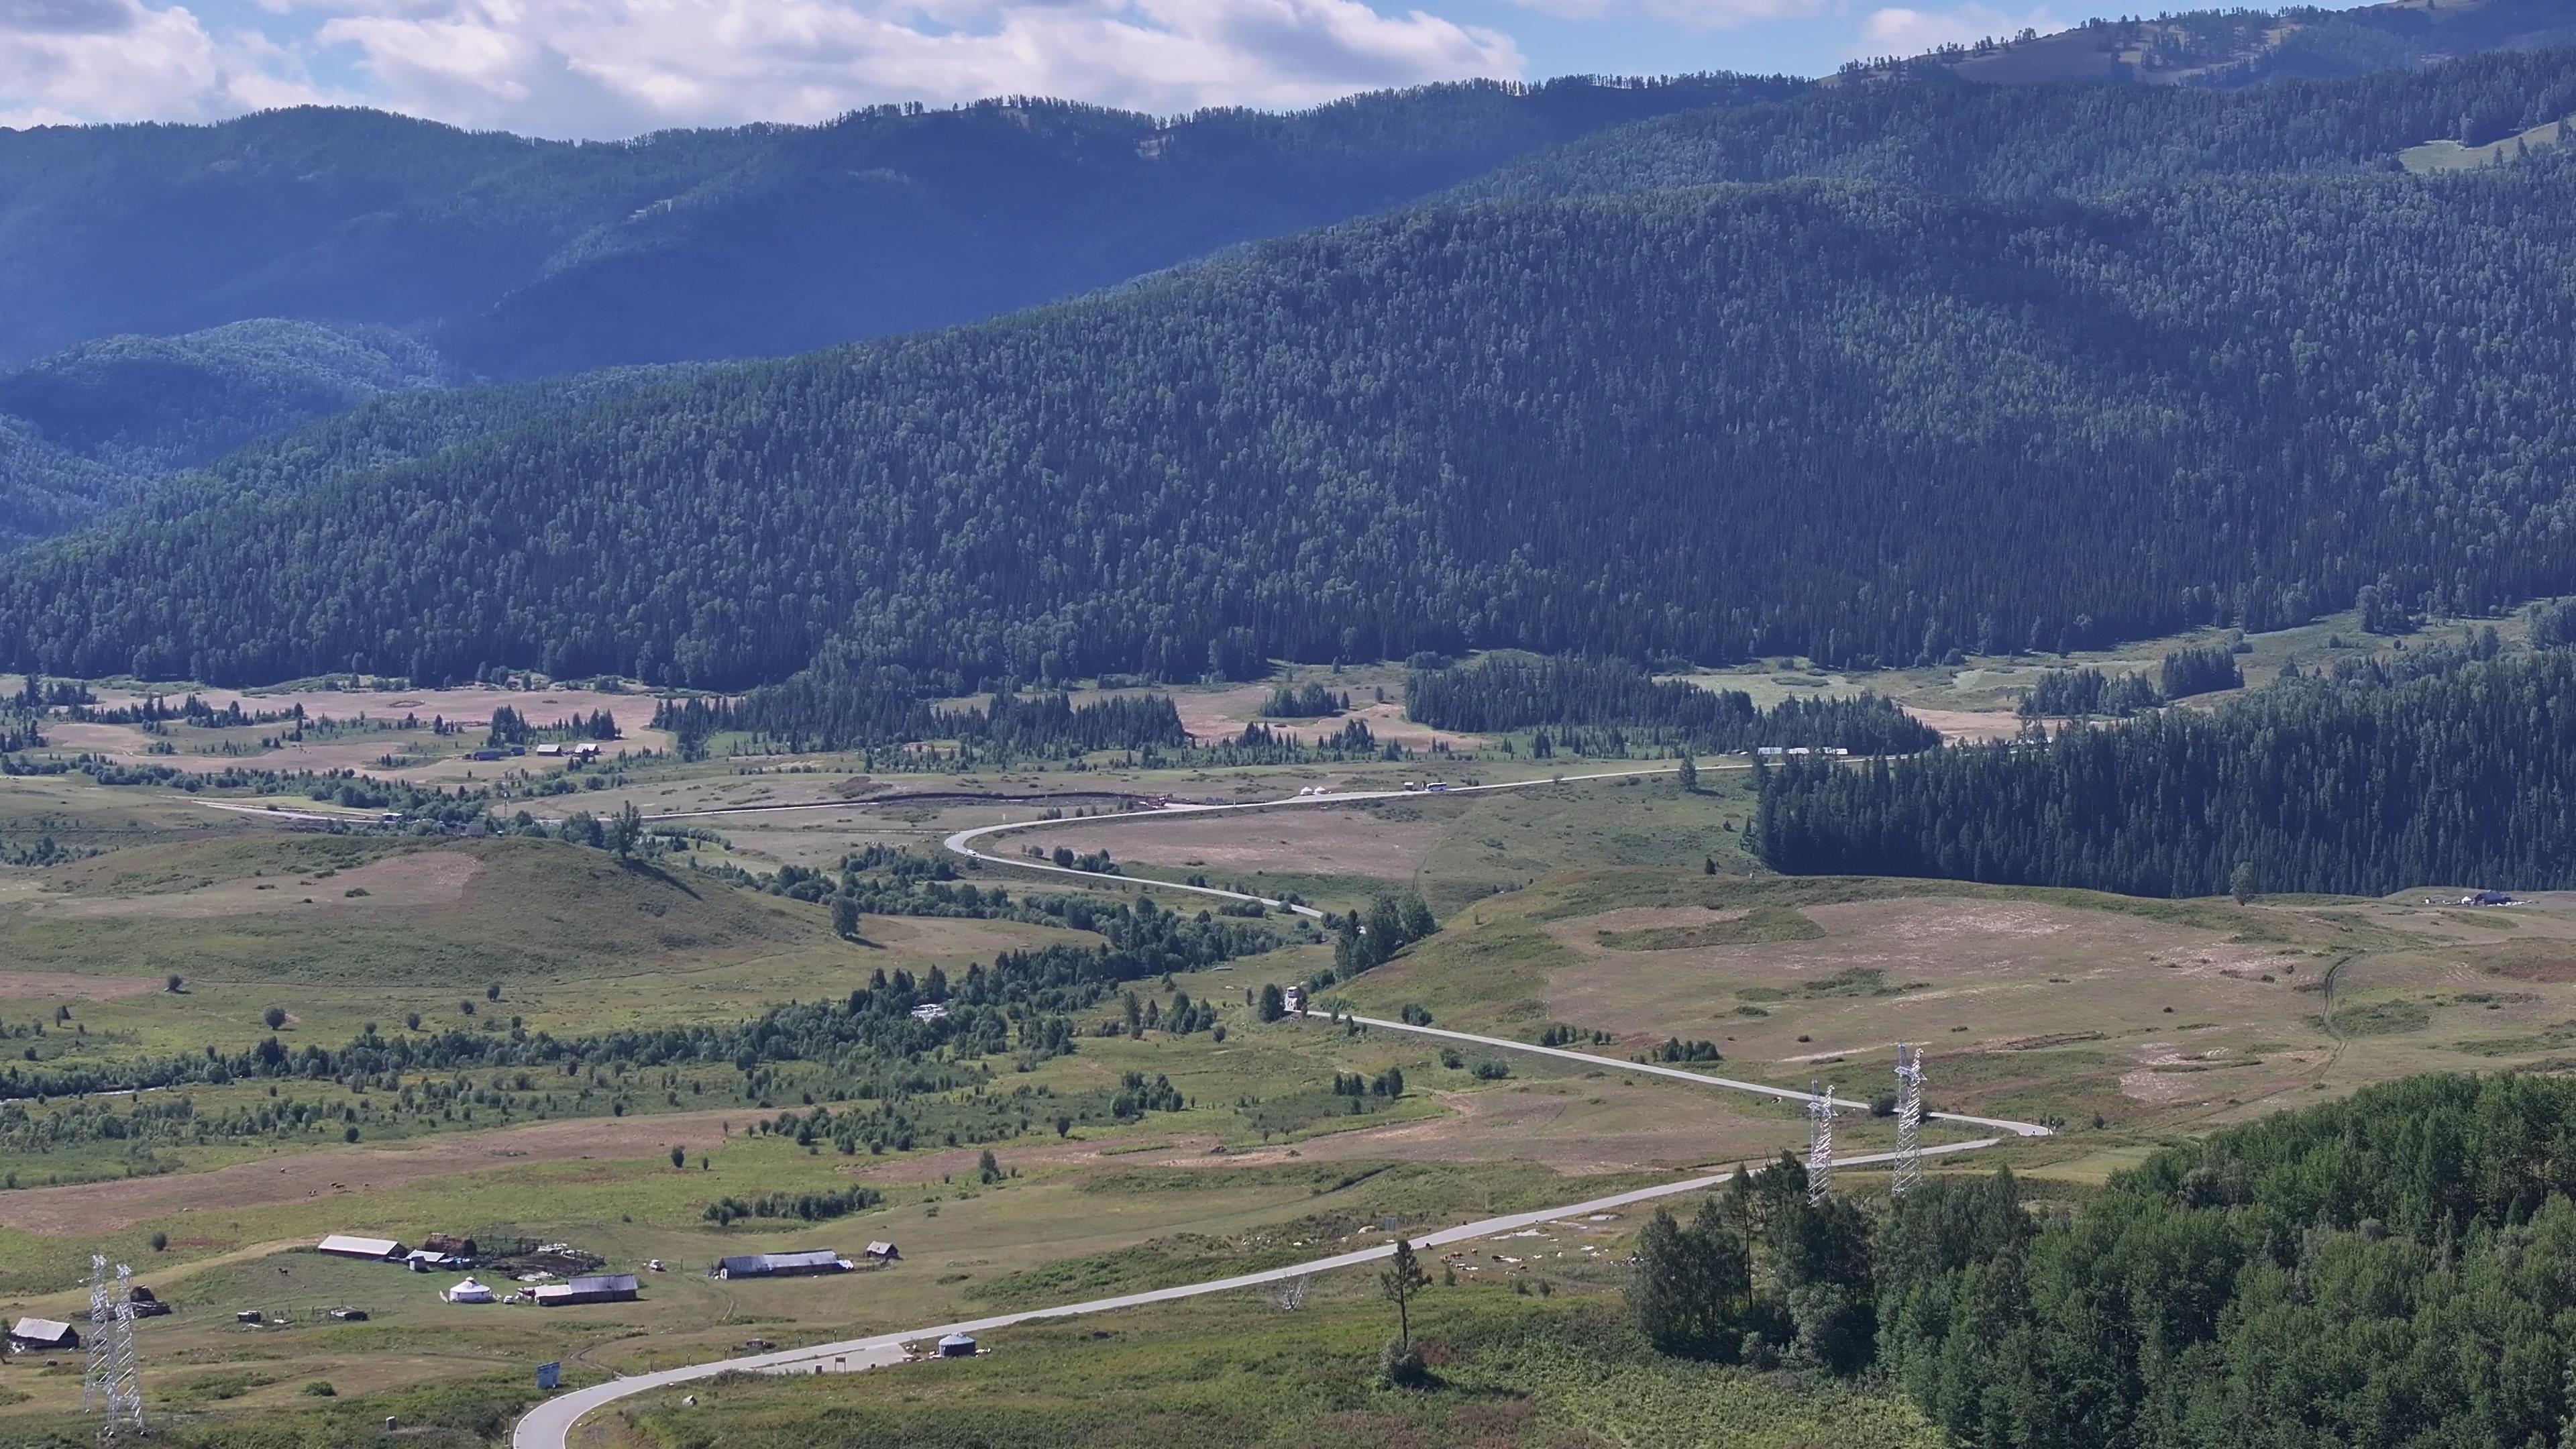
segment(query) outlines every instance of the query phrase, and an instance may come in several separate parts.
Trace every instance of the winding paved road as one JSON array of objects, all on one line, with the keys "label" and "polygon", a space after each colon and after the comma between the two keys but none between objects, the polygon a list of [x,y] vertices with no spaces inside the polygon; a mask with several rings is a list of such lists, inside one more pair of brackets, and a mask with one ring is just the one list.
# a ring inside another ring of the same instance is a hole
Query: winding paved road
[{"label": "winding paved road", "polygon": [[[513,1449],[562,1449],[572,1425],[590,1412],[620,1399],[728,1372],[819,1373],[853,1368],[846,1360],[865,1359],[856,1368],[900,1361],[902,1346],[957,1333],[973,1334],[1028,1322],[1093,1314],[1260,1286],[1372,1262],[1392,1254],[1390,1243],[1273,1269],[1180,1286],[712,1362],[615,1379],[545,1401],[530,1410],[513,1430]],[[1728,1171],[1548,1209],[1494,1217],[1408,1239],[1418,1248],[1433,1248],[1712,1188],[1733,1179]],[[1990,1138],[1923,1148],[1924,1155],[1957,1153],[1995,1145],[2000,1139]],[[1891,1161],[1895,1154],[1881,1153],[1838,1159],[1842,1165],[1858,1166]]]},{"label": "winding paved road", "polygon": [[[1330,793],[1233,804],[1174,804],[1154,810],[989,825],[952,833],[942,842],[945,849],[971,859],[999,866],[1079,877],[1093,883],[1122,879],[1023,857],[998,856],[974,848],[971,841],[1011,831],[1204,815],[1356,804],[1389,799],[1422,799],[1532,788],[1554,784],[1677,773],[1678,765],[1555,776],[1531,780],[1448,787],[1439,791],[1380,790]],[[1138,878],[1136,884],[1258,904],[1317,920],[1326,913],[1308,906],[1225,889]],[[1698,767],[1707,772],[1749,771],[1750,762],[1742,765],[1715,764]]]},{"label": "winding paved road", "polygon": [[[1267,1270],[1156,1290],[698,1364],[614,1379],[544,1401],[524,1415],[513,1430],[512,1449],[564,1449],[573,1424],[595,1410],[628,1397],[729,1372],[816,1373],[854,1370],[902,1361],[904,1346],[959,1332],[973,1334],[1033,1321],[1081,1316],[1254,1287],[1373,1262],[1392,1253],[1392,1243]],[[1078,876],[1095,883],[1118,879],[1028,859],[997,856],[973,849],[972,841],[1008,831],[1230,812],[1349,804],[1423,794],[1399,790],[1314,795],[1232,805],[1175,805],[1157,811],[994,825],[955,832],[943,844],[954,853],[993,865]],[[1361,1016],[1363,1026],[1469,1043],[1493,1050],[1544,1055],[1628,1073],[1639,1073],[1786,1101],[1812,1102],[1817,1094],[1489,1036]],[[1411,1239],[1418,1247],[1438,1247],[1712,1188],[1733,1178],[1731,1170],[1553,1208],[1479,1220]],[[1674,773],[1677,766],[1451,788],[1445,795],[1487,792],[1574,781]],[[1153,886],[1263,905],[1320,919],[1324,913],[1313,908],[1235,891],[1154,881]],[[1927,1117],[2029,1137],[2051,1135],[2042,1124],[1929,1112]],[[1925,1157],[1997,1146],[2000,1136],[1923,1147]],[[1895,1153],[1838,1157],[1839,1165],[1860,1166],[1892,1161]],[[1835,1106],[1866,1110],[1867,1104],[1834,1097]],[[818,806],[769,808],[849,808],[850,801]]]}]

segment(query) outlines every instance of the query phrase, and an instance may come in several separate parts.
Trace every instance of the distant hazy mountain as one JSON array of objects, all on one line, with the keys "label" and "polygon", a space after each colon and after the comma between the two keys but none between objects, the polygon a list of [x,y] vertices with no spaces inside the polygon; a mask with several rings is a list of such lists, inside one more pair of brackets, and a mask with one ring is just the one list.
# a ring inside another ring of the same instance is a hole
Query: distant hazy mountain
[{"label": "distant hazy mountain", "polygon": [[1944,48],[1927,56],[1854,63],[1828,84],[1883,80],[1941,70],[1964,80],[1998,84],[2130,82],[2229,89],[2284,79],[2345,77],[2425,65],[2474,53],[2576,45],[2576,13],[2565,0],[2390,0],[2346,11],[2293,5],[2275,11],[2237,8],[2161,13],[2153,19],[2097,19],[2075,28],[2043,35],[2030,32]]},{"label": "distant hazy mountain", "polygon": [[269,318],[172,337],[117,336],[80,344],[0,376],[0,544],[62,531],[131,498],[156,481],[252,441],[337,413],[382,394],[436,386],[442,379],[436,357],[426,346],[386,329],[340,329]]},{"label": "distant hazy mountain", "polygon": [[893,332],[945,326],[1121,281],[1235,243],[1345,219],[1438,190],[1513,157],[1600,127],[1686,108],[1780,98],[1803,82],[1718,76],[1635,84],[1567,80],[1533,88],[1476,83],[1367,95],[1293,115],[1214,111],[1175,122],[1059,102],[994,102],[942,111],[887,107],[824,125],[662,133],[615,145],[542,142],[355,110],[293,109],[206,126],[151,125],[0,132],[0,363],[116,333],[172,334],[260,316],[397,326],[425,339],[462,373],[506,379],[620,364],[783,354]]}]

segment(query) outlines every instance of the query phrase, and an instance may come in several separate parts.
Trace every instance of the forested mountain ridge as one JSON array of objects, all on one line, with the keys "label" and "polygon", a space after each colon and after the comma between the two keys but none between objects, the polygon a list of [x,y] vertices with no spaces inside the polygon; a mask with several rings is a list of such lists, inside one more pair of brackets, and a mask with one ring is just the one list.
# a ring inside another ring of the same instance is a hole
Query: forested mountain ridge
[{"label": "forested mountain ridge", "polygon": [[312,108],[263,113],[209,126],[144,125],[0,132],[0,313],[11,319],[0,362],[115,333],[173,333],[259,316],[402,326],[420,332],[465,373],[507,378],[620,364],[773,355],[977,318],[1124,280],[1239,241],[1297,230],[1398,204],[1589,129],[1682,108],[1779,97],[1805,84],[1784,78],[1705,76],[1650,82],[1469,83],[1363,95],[1295,115],[1218,110],[1172,121],[1052,101],[991,101],[944,111],[885,106],[821,126],[668,132],[612,144],[551,142],[471,132],[374,112]]},{"label": "forested mountain ridge", "polygon": [[0,581],[0,659],[57,672],[270,679],[357,666],[436,679],[504,662],[725,687],[786,675],[837,634],[863,657],[976,679],[1233,672],[1268,656],[1369,658],[1482,644],[1725,660],[1757,653],[1903,662],[1960,648],[2057,647],[2223,620],[2258,629],[2347,605],[2363,586],[2468,610],[2563,588],[2576,424],[2556,402],[2576,344],[2576,297],[2562,267],[2576,222],[2576,165],[2539,154],[2505,169],[2433,181],[2382,172],[2204,178],[2092,200],[1949,198],[1842,181],[1441,204],[1249,249],[1118,293],[955,331],[733,369],[532,422],[434,459],[190,511],[165,505],[11,561]]},{"label": "forested mountain ridge", "polygon": [[181,468],[201,464],[250,441],[346,410],[376,396],[434,386],[444,379],[431,350],[386,328],[333,329],[309,323],[263,320],[169,338],[118,336],[85,343],[0,375],[0,546],[61,532],[128,500]]},{"label": "forested mountain ridge", "polygon": [[2472,53],[2576,44],[2576,20],[2555,0],[2387,0],[2342,11],[2298,4],[2271,11],[2238,7],[2096,20],[2045,35],[2032,32],[1945,45],[1921,56],[1847,64],[1832,84],[1858,84],[1937,75],[1991,84],[2098,83],[2237,88],[2286,79],[2332,78],[2416,67]]},{"label": "forested mountain ridge", "polygon": [[[511,423],[424,460],[299,485],[288,467],[249,493],[199,488],[0,570],[0,665],[247,681],[361,666],[434,680],[504,663],[728,688],[787,676],[836,638],[853,658],[977,681],[1246,672],[1268,656],[1361,659],[1486,645],[1718,661],[1791,652],[1833,663],[1910,662],[1960,650],[2085,645],[2213,622],[2268,629],[2377,593],[2398,608],[2484,609],[2569,587],[2576,425],[2560,402],[2576,349],[2576,161],[2547,151],[2482,173],[2423,179],[2317,140],[2383,103],[2401,137],[2424,115],[2545,108],[2576,97],[2576,53],[2483,57],[2430,72],[2238,94],[2029,92],[2058,139],[1942,85],[1854,91],[1746,113],[1745,125],[1870,136],[1945,131],[1972,184],[1934,192],[1872,176],[1735,185],[1642,188],[1457,198],[1236,251],[1111,293],[990,323],[737,368]],[[2222,156],[2234,170],[2152,165],[2134,182],[2100,155]],[[2034,194],[2012,156],[2078,181]],[[329,456],[368,456],[360,421]]]},{"label": "forested mountain ridge", "polygon": [[2450,139],[2477,146],[2576,115],[2576,76],[2564,50],[2482,56],[2423,71],[2394,72],[2329,83],[2286,83],[2237,93],[2108,86],[1999,87],[1943,81],[1837,89],[1744,108],[1694,110],[1614,128],[1535,154],[1461,186],[1471,196],[1562,195],[1821,177],[1989,196],[2101,195],[2212,176],[2252,173],[2328,174],[2399,169],[2398,153],[2427,140]]}]

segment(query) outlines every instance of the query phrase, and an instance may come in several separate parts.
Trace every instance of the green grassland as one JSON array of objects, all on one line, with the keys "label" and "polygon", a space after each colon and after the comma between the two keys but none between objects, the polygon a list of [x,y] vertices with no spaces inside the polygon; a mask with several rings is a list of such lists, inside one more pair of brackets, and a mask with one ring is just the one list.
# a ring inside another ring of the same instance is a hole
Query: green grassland
[{"label": "green grassland", "polygon": [[2469,170],[2503,164],[2532,150],[2558,145],[2567,133],[2567,121],[2545,123],[2498,141],[2478,146],[2465,146],[2453,139],[2434,140],[2401,152],[2399,159],[2407,170],[2420,175]]},{"label": "green grassland", "polygon": [[[1396,888],[1420,890],[1445,928],[1324,1000],[1529,1041],[1560,1025],[1615,1061],[1653,1055],[1668,1038],[1715,1044],[1723,1075],[1879,1096],[1893,1041],[1928,1042],[1934,1107],[2067,1122],[2068,1133],[1987,1154],[2077,1198],[2160,1140],[2414,1070],[2546,1065],[2576,1057],[2576,906],[2470,912],[2424,898],[2158,902],[1924,882],[1769,878],[1740,846],[1753,803],[1741,774],[1543,783],[1521,790],[1197,819],[1109,814],[1131,794],[1250,800],[1427,778],[1537,781],[1617,766],[1456,740],[1458,756],[1318,766],[1143,770],[1115,757],[962,773],[868,770],[862,757],[632,758],[578,796],[528,796],[533,814],[637,807],[715,836],[644,862],[555,841],[337,833],[76,774],[0,779],[0,848],[45,831],[99,855],[0,873],[0,1055],[50,1068],[347,1041],[364,1031],[582,1034],[753,1018],[775,1002],[837,1000],[881,971],[960,971],[1004,952],[1101,938],[1017,919],[869,915],[853,941],[832,935],[828,910],[693,867],[824,866],[871,842],[924,848],[967,826],[1071,817],[1002,844],[1108,848],[1123,874],[1086,880],[981,866],[964,874],[1021,898],[1087,890],[1109,903],[1192,877],[1349,909]],[[522,1399],[526,1364],[558,1357],[578,1376],[703,1361],[752,1338],[809,1343],[1293,1262],[1430,1226],[1583,1198],[1766,1157],[1804,1142],[1804,1115],[1772,1101],[1527,1055],[1481,1078],[1486,1053],[1314,1019],[1260,1022],[1257,993],[1328,970],[1333,951],[1300,923],[1271,920],[1278,948],[1132,986],[1158,1012],[1209,1002],[1227,1032],[1125,1034],[1116,997],[1083,1011],[1076,1050],[907,1094],[911,1148],[845,1153],[774,1130],[782,1115],[867,1110],[828,1062],[421,1072],[386,1084],[296,1078],[199,1084],[147,1098],[8,1103],[0,1153],[0,1313],[74,1314],[89,1251],[133,1262],[179,1311],[145,1326],[147,1374],[176,1442],[219,1442],[256,1424],[283,1443],[361,1443],[392,1412],[432,1443],[485,1444]],[[1402,1400],[1365,1387],[1385,1327],[1356,1275],[1289,1315],[1260,1295],[995,1335],[990,1358],[804,1383],[720,1383],[692,1411],[655,1396],[592,1431],[595,1446],[859,1442],[1110,1443],[1185,1421],[1222,1443],[1666,1443],[1669,1423],[1748,1443],[1922,1443],[1910,1410],[1626,1355],[1613,1298],[1625,1219],[1539,1275],[1519,1243],[1483,1245],[1432,1298],[1448,1388]],[[574,1243],[623,1271],[660,1259],[641,1303],[566,1310],[446,1305],[442,1278],[315,1256],[308,1245],[335,1230],[417,1239],[431,1230]],[[2000,720],[2030,659],[1850,680],[1779,662],[1756,683],[1773,691],[1874,687]],[[699,1271],[725,1251],[899,1241],[899,1266],[840,1279],[723,1284]],[[78,1376],[23,1363],[0,1371],[0,1439],[71,1431]],[[843,1218],[710,1222],[711,1202],[859,1187],[879,1196]],[[185,1102],[188,1127],[138,1136],[84,1135],[84,1120]],[[1180,1105],[1119,1118],[1111,1102],[1132,1079],[1167,1081]],[[2313,632],[2257,638],[2250,670],[2325,649]],[[1184,706],[1192,719],[1250,712],[1260,692],[1233,685]],[[1848,1153],[1891,1146],[1888,1120],[1856,1113],[1838,1128]],[[1307,674],[1358,694],[1401,690],[1401,672]],[[1394,1071],[1403,1096],[1347,1096],[1334,1080]],[[2084,661],[2153,667],[2148,646]]]},{"label": "green grassland", "polygon": [[[1786,1449],[1829,1443],[1860,1449],[1930,1449],[1939,1436],[1895,1396],[1655,1359],[1635,1338],[1616,1302],[1615,1237],[1610,1251],[1583,1254],[1513,1245],[1525,1267],[1453,1279],[1427,1290],[1416,1310],[1416,1334],[1438,1378],[1431,1390],[1402,1393],[1370,1385],[1377,1350],[1391,1331],[1390,1311],[1356,1279],[1318,1280],[1303,1307],[1285,1312],[1273,1294],[1252,1292],[985,1335],[982,1357],[812,1378],[730,1376],[636,1399],[583,1425],[574,1440],[588,1449],[715,1449],[888,1444],[1030,1449],[1139,1444],[1182,1434],[1213,1447],[1314,1444],[1542,1446],[1707,1443]],[[240,1445],[242,1416],[258,1404],[259,1445],[290,1449],[397,1443],[460,1446],[484,1443],[531,1394],[523,1376],[463,1365],[425,1389],[379,1386],[338,1361],[313,1359],[245,1334],[238,1347],[195,1357],[169,1371],[155,1440],[189,1448]],[[28,1444],[87,1443],[76,1421],[60,1414],[17,1418]],[[389,1329],[379,1334],[385,1358],[424,1362],[438,1354]],[[499,1335],[492,1350],[540,1350]],[[566,1376],[577,1383],[596,1374],[575,1361]],[[396,1437],[380,1432],[387,1413],[405,1426]],[[334,1387],[327,1400],[306,1391],[316,1381]],[[333,1330],[363,1336],[370,1324]]]},{"label": "green grassland", "polygon": [[1572,1276],[1546,1298],[1485,1282],[1429,1289],[1415,1325],[1440,1384],[1421,1394],[1371,1387],[1369,1377],[1392,1315],[1352,1283],[1318,1284],[1314,1298],[1295,1313],[1253,1294],[990,1334],[987,1354],[971,1361],[922,1363],[814,1381],[728,1379],[700,1388],[694,1408],[674,1394],[648,1396],[604,1422],[590,1444],[692,1449],[881,1444],[1037,1449],[1149,1443],[1181,1436],[1212,1448],[1320,1443],[1505,1446],[1707,1444],[1779,1449],[1827,1443],[1864,1449],[1936,1445],[1938,1436],[1901,1402],[1842,1390],[1798,1390],[1747,1372],[1658,1362],[1635,1341],[1609,1290],[1610,1271]]},{"label": "green grassland", "polygon": [[0,950],[13,969],[345,985],[481,988],[490,982],[622,975],[642,962],[680,958],[741,958],[818,947],[828,923],[776,910],[759,899],[579,847],[523,840],[413,842],[399,837],[259,836],[138,847],[48,872],[35,892],[20,892],[0,920]]},{"label": "green grassland", "polygon": [[[2461,640],[2491,626],[2508,646],[2528,640],[2528,617],[2522,613],[2435,621],[2411,636],[2371,634],[2362,627],[2359,613],[2348,610],[2321,616],[2298,627],[2250,634],[2231,629],[2207,628],[2068,653],[1966,654],[1953,663],[1871,671],[1827,670],[1800,659],[1781,658],[1720,670],[1701,670],[1674,676],[1710,688],[1741,690],[1766,707],[1788,698],[1850,697],[1871,690],[1919,713],[1947,735],[2007,736],[2016,724],[2013,713],[2041,673],[2053,669],[2087,668],[2155,676],[2165,655],[2178,649],[2247,646],[2236,658],[2250,689],[2274,682],[2289,661],[2312,673],[2330,670],[2338,660],[2390,653],[2430,642]],[[2194,696],[2193,707],[2205,707],[2227,695]]]},{"label": "green grassland", "polygon": [[1789,1085],[1859,1071],[1877,1078],[1895,1041],[1927,1043],[1935,1107],[2069,1123],[2077,1131],[2171,1133],[2394,1077],[2435,1070],[2555,1066],[2576,1035],[2576,903],[2553,898],[2508,912],[2447,910],[2420,891],[2377,902],[2288,897],[2263,900],[2146,902],[2093,893],[1906,881],[1737,879],[1668,872],[1572,872],[1482,903],[1408,955],[1340,990],[1374,1014],[1420,1004],[1442,1024],[1531,1038],[1551,1023],[1605,1033],[1624,1051],[1676,1036],[1717,1042],[1735,1074]]}]

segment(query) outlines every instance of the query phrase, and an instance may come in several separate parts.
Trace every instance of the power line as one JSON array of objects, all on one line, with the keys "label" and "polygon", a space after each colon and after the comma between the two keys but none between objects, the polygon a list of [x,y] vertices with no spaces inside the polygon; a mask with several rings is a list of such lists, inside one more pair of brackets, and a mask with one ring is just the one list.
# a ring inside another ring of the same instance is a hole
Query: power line
[{"label": "power line", "polygon": [[105,1255],[92,1254],[90,1334],[82,1400],[84,1414],[96,1406],[105,1412],[98,1437],[108,1443],[129,1430],[137,1439],[147,1435],[140,1387],[131,1266],[119,1263],[115,1268],[112,1284]]},{"label": "power line", "polygon": [[1812,1080],[1807,1110],[1811,1120],[1811,1142],[1807,1162],[1808,1197],[1811,1204],[1820,1204],[1830,1195],[1834,1160],[1833,1135],[1834,1111],[1831,1086],[1818,1090]]},{"label": "power line", "polygon": [[1897,1049],[1898,1110],[1897,1115],[1898,1153],[1891,1190],[1892,1195],[1900,1195],[1919,1185],[1923,1175],[1920,1153],[1920,1129],[1923,1113],[1924,1074],[1921,1063],[1921,1047],[1899,1042]]}]

